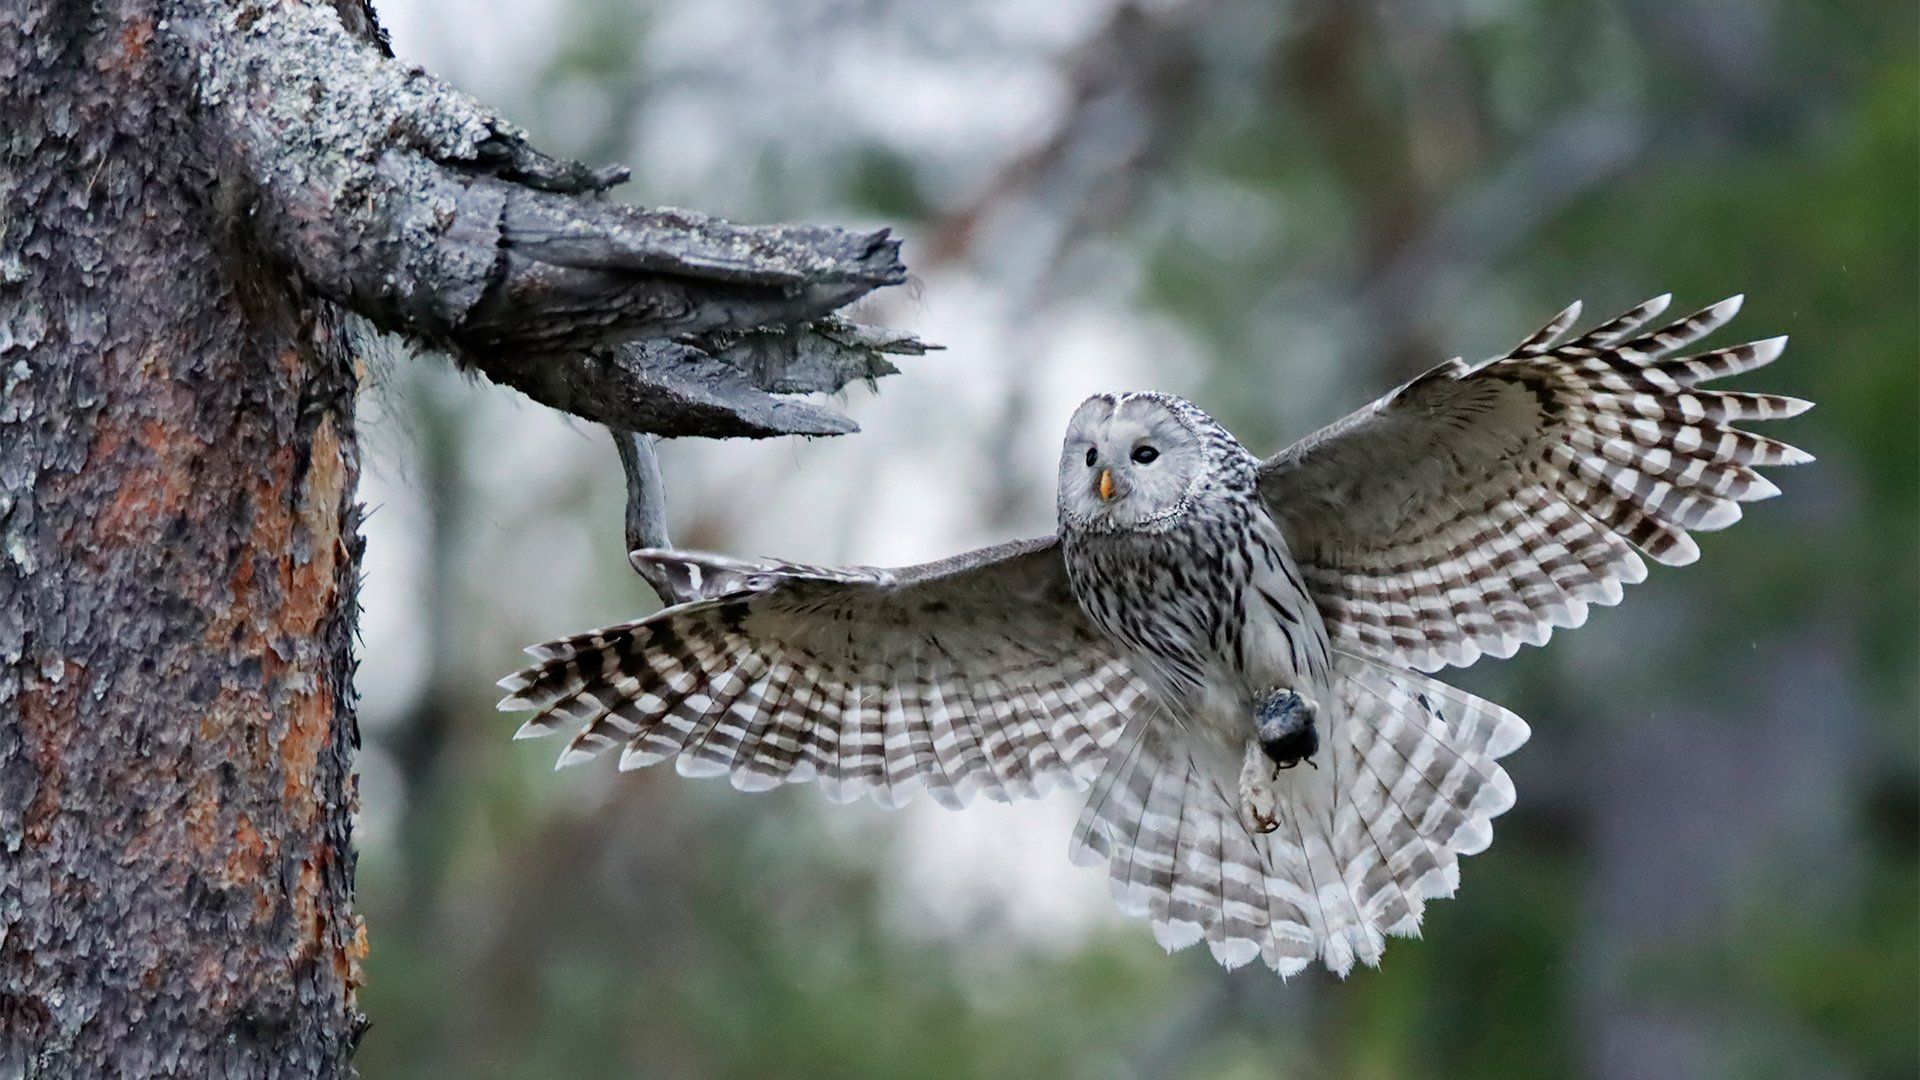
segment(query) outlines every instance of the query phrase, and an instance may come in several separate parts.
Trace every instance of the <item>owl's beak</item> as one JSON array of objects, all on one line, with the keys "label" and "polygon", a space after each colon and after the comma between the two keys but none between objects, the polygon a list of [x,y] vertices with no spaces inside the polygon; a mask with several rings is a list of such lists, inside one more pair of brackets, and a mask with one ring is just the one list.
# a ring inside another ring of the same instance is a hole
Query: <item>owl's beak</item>
[{"label": "owl's beak", "polygon": [[1100,474],[1098,484],[1098,492],[1102,500],[1109,502],[1114,498],[1115,488],[1111,469],[1103,469]]}]

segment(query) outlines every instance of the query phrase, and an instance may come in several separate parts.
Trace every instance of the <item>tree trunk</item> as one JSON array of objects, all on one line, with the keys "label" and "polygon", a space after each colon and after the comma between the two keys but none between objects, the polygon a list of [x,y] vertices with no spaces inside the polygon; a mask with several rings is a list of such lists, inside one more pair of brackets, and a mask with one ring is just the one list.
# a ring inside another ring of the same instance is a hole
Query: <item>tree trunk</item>
[{"label": "tree trunk", "polygon": [[353,1003],[366,937],[352,909],[352,638],[358,558],[353,364],[337,309],[303,293],[233,226],[234,193],[206,160],[182,95],[157,58],[143,5],[17,1],[0,8],[0,73],[8,138],[0,270],[0,702],[0,1076],[342,1075],[360,1022]]},{"label": "tree trunk", "polygon": [[628,430],[728,436],[852,431],[836,412],[769,394],[831,389],[892,371],[880,354],[922,351],[920,343],[825,317],[836,307],[904,276],[893,240],[829,229],[740,227],[683,212],[637,211],[595,197],[625,173],[555,162],[477,104],[394,61],[357,0],[230,4],[209,0],[7,0],[0,12],[0,592],[0,1076],[344,1076],[363,1021],[354,1004],[367,935],[353,910],[353,637],[359,554],[350,310],[550,404]]}]

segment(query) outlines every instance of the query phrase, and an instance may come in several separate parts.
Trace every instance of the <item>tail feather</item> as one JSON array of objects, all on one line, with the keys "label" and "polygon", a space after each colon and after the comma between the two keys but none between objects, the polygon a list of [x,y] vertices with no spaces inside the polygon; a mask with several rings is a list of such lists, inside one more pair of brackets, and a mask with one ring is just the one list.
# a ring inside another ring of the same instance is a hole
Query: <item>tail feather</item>
[{"label": "tail feather", "polygon": [[1453,895],[1459,884],[1459,860],[1491,843],[1491,820],[1513,805],[1514,787],[1496,761],[1525,742],[1529,729],[1509,711],[1423,676],[1342,653],[1336,662],[1336,709],[1321,770],[1295,769],[1280,781],[1277,830],[1256,836],[1241,823],[1236,781],[1220,777],[1179,724],[1161,715],[1137,720],[1094,788],[1075,833],[1072,855],[1081,864],[1106,860],[1116,902],[1124,912],[1149,917],[1156,939],[1170,951],[1205,941],[1218,961],[1231,969],[1257,957],[1284,976],[1299,971],[1316,958],[1342,976],[1357,963],[1378,964],[1388,936],[1417,935],[1426,900]]},{"label": "tail feather", "polygon": [[[1319,938],[1320,957],[1329,969],[1345,975],[1357,958],[1371,966],[1377,964],[1385,944],[1382,934],[1363,916],[1347,870],[1356,863],[1350,856],[1351,840],[1333,828],[1332,809],[1338,798],[1327,783],[1312,783],[1320,778],[1312,776],[1282,797],[1280,809],[1283,820],[1276,832],[1264,838],[1270,848],[1278,838],[1292,837],[1292,850],[1303,853],[1307,885],[1311,890],[1311,902],[1306,909],[1313,919],[1308,926]],[[1295,871],[1290,878],[1297,885],[1300,879]]]}]

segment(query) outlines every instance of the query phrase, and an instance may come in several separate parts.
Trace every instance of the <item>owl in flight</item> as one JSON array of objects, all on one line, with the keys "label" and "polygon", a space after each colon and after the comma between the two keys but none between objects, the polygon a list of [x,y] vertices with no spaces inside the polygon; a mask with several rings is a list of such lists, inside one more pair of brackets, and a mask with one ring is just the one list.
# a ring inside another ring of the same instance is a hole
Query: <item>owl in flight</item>
[{"label": "owl in flight", "polygon": [[814,567],[649,549],[632,553],[700,598],[639,620],[534,647],[535,665],[503,680],[503,709],[536,709],[521,738],[577,723],[562,765],[620,746],[622,770],[673,759],[682,775],[725,775],[742,791],[817,779],[830,799],[899,805],[921,786],[944,806],[1038,796],[1057,784],[1092,788],[1070,844],[1076,862],[1104,862],[1120,909],[1146,918],[1169,951],[1202,941],[1229,969],[1258,959],[1285,976],[1318,959],[1338,974],[1380,960],[1386,935],[1416,933],[1426,900],[1455,892],[1459,858],[1489,846],[1492,819],[1514,804],[1515,789],[1498,762],[1530,735],[1517,715],[1423,674],[1541,644],[1646,576],[1641,554],[1673,566],[1699,555],[1689,531],[1731,526],[1742,503],[1779,493],[1754,467],[1809,462],[1805,452],[1731,425],[1800,414],[1810,403],[1781,396],[1701,390],[1700,383],[1767,365],[1783,351],[1784,337],[1676,357],[1737,313],[1737,296],[1657,330],[1642,330],[1668,306],[1663,296],[1568,341],[1577,303],[1506,355],[1475,367],[1453,359],[1265,461],[1187,400],[1156,393],[1097,394],[1072,414],[1059,461],[1058,533],[900,569]]}]

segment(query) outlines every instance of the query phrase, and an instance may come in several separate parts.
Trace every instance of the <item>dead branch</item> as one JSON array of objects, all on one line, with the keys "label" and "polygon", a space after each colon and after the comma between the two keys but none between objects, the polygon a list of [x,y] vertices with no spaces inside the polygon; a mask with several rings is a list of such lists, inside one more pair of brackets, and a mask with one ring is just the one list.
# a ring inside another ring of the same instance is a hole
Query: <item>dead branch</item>
[{"label": "dead branch", "polygon": [[799,225],[741,226],[686,210],[629,208],[599,195],[628,176],[623,168],[593,169],[542,154],[514,125],[421,70],[393,59],[366,25],[349,29],[331,4],[238,5],[180,0],[160,28],[201,107],[216,152],[219,196],[246,222],[250,237],[291,268],[308,288],[391,331],[447,351],[458,361],[553,408],[625,430],[718,437],[845,433],[855,426],[832,409],[773,395],[829,389],[890,371],[880,354],[924,351],[912,338],[867,331],[825,316],[876,288],[905,280],[897,242],[886,233]]}]

